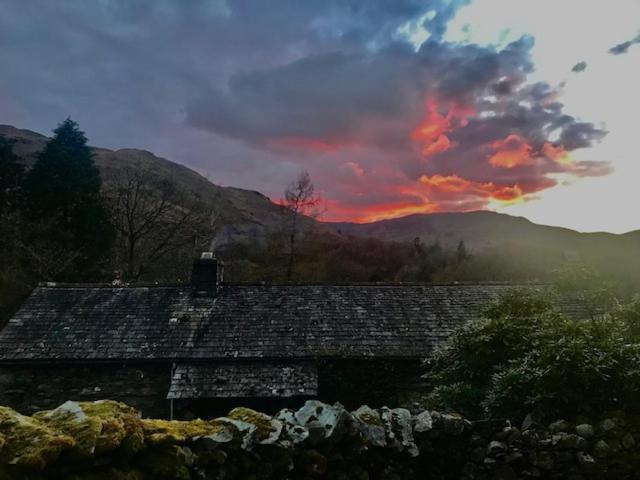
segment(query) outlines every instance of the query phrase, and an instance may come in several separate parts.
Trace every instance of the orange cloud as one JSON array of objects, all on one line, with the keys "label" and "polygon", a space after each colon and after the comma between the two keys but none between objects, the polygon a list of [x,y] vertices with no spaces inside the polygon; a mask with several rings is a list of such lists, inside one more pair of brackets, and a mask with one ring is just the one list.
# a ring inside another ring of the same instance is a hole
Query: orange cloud
[{"label": "orange cloud", "polygon": [[557,147],[547,141],[543,146],[542,152],[545,156],[554,161],[563,165],[567,165],[571,163],[571,159],[567,150],[561,145]]},{"label": "orange cloud", "polygon": [[466,116],[474,112],[472,110],[453,106],[449,108],[446,116],[442,114],[436,100],[431,99],[426,102],[426,117],[411,133],[411,139],[415,142],[424,144],[422,151],[423,156],[429,156],[444,152],[454,146],[454,145],[446,134],[458,127],[462,127],[466,126],[467,122]]},{"label": "orange cloud", "polygon": [[524,195],[523,191],[517,184],[510,186],[498,186],[491,182],[476,182],[465,179],[456,175],[451,175],[445,176],[437,174],[432,176],[428,176],[424,175],[420,177],[420,182],[425,185],[444,192],[451,192],[463,195],[485,198],[491,198],[504,201],[512,201]]},{"label": "orange cloud", "polygon": [[533,149],[520,135],[512,134],[505,139],[492,142],[491,147],[496,151],[489,159],[489,163],[494,167],[505,168],[509,169],[517,166],[530,164],[533,162],[532,153]]}]

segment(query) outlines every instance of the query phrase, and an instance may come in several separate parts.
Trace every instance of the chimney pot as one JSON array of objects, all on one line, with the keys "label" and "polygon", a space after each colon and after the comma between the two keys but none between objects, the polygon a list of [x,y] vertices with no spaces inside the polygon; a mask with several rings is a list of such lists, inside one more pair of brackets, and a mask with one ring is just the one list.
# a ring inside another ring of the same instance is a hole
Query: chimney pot
[{"label": "chimney pot", "polygon": [[215,258],[212,252],[203,252],[200,257],[194,262],[192,271],[191,282],[197,292],[210,295],[215,295],[223,281],[223,262]]}]

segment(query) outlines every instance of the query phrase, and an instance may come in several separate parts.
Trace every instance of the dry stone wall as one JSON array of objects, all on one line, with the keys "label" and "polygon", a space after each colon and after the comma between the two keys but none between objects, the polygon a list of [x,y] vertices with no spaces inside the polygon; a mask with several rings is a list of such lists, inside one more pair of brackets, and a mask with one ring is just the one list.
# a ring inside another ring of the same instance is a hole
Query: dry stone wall
[{"label": "dry stone wall", "polygon": [[175,421],[142,419],[134,408],[112,401],[67,402],[54,409],[24,416],[7,407],[0,407],[0,479],[58,479],[69,480],[92,479],[136,480],[157,479],[215,479],[219,480],[316,479],[339,480],[476,479],[640,479],[640,420],[619,413],[609,415],[597,422],[574,424],[561,420],[548,425],[538,425],[529,420],[520,429],[504,421],[472,422],[454,415],[427,411],[412,415],[407,409],[374,409],[364,406],[350,412],[341,406],[309,401],[297,411],[283,410],[273,417],[245,408],[236,408],[225,417],[212,420]]}]

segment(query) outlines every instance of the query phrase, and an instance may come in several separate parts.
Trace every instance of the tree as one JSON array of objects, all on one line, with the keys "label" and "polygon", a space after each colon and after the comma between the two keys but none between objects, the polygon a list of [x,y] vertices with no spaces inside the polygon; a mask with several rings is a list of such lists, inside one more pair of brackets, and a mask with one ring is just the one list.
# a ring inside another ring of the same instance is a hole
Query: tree
[{"label": "tree", "polygon": [[316,194],[315,189],[308,171],[302,171],[295,180],[290,183],[285,190],[283,204],[286,208],[288,212],[287,239],[288,250],[286,276],[287,281],[291,281],[294,265],[296,253],[297,239],[299,235],[299,216],[304,216],[317,217],[320,213],[316,210],[321,201],[320,196]]},{"label": "tree", "polygon": [[216,217],[212,208],[204,204],[197,195],[180,189],[173,181],[164,179],[149,170],[139,170],[127,169],[118,173],[111,178],[105,191],[105,197],[109,207],[110,217],[117,233],[115,256],[116,266],[124,280],[134,281],[155,270],[156,277],[162,273],[157,271],[163,261],[169,261],[173,266],[166,270],[178,271],[177,265],[182,259],[181,253],[191,263],[194,250],[209,242],[215,229]]},{"label": "tree", "polygon": [[17,206],[17,198],[24,174],[24,167],[19,163],[18,158],[13,152],[14,141],[0,137],[0,216],[11,208]]},{"label": "tree", "polygon": [[469,256],[467,252],[465,244],[463,240],[460,240],[460,241],[457,248],[456,255],[457,262],[460,263],[464,262],[468,257]]},{"label": "tree", "polygon": [[636,367],[640,353],[639,302],[614,307],[609,313],[597,319],[573,319],[558,311],[552,301],[553,297],[536,291],[515,290],[508,293],[485,309],[484,318],[461,327],[431,359],[432,368],[428,375],[431,386],[430,403],[433,408],[454,410],[474,418],[509,418],[517,422],[533,411],[548,420],[552,418],[572,418],[578,415],[597,417],[609,411],[622,409],[637,414],[640,400],[640,370]]},{"label": "tree", "polygon": [[24,182],[27,218],[35,224],[27,250],[35,263],[45,260],[41,245],[45,237],[48,249],[46,261],[55,261],[49,255],[60,255],[65,260],[63,265],[58,265],[58,272],[42,272],[46,274],[66,279],[94,279],[110,255],[114,233],[100,195],[101,179],[86,138],[76,122],[68,118],[54,130],[54,136],[47,143]]},{"label": "tree", "polygon": [[17,157],[13,152],[13,141],[0,137],[0,327],[3,322],[17,307],[20,301],[29,289],[20,260],[20,252],[19,248],[21,236],[20,195],[21,186],[24,176],[24,170]]}]

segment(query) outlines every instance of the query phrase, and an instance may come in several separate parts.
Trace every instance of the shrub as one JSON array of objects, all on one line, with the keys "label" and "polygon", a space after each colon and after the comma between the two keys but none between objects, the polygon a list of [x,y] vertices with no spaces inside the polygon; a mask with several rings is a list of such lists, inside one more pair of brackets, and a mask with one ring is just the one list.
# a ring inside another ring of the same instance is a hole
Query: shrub
[{"label": "shrub", "polygon": [[445,346],[438,350],[431,361],[430,381],[431,385],[430,401],[434,407],[454,410],[474,418],[503,418],[521,419],[530,412],[537,411],[549,418],[570,418],[579,415],[593,415],[616,409],[640,411],[640,300],[618,307],[608,314],[583,320],[569,318],[556,310],[549,294],[517,289],[507,294],[486,309],[482,320],[466,325],[453,335]]}]

